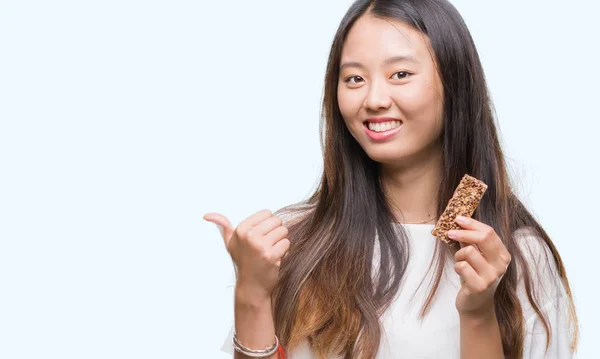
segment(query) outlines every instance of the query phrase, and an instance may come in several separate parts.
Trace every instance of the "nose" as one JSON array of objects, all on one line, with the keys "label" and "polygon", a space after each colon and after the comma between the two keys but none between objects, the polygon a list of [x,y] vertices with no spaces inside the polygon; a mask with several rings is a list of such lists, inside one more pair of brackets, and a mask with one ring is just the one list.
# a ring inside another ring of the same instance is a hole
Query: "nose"
[{"label": "nose", "polygon": [[365,105],[369,110],[373,111],[377,111],[389,109],[392,103],[392,99],[388,90],[387,84],[385,82],[377,81],[373,81],[370,85],[368,93],[365,100]]}]

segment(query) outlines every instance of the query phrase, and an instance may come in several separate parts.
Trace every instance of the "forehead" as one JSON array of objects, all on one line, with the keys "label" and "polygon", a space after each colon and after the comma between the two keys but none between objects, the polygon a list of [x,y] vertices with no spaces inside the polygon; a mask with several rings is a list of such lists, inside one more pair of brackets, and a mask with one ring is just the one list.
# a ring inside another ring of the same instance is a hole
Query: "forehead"
[{"label": "forehead", "polygon": [[365,14],[356,21],[351,28],[344,42],[342,53],[342,61],[347,60],[366,62],[373,61],[379,62],[385,58],[393,56],[404,55],[413,56],[420,62],[431,61],[431,56],[429,50],[427,36],[414,28],[400,21],[393,19],[384,19],[375,17],[369,14]]}]

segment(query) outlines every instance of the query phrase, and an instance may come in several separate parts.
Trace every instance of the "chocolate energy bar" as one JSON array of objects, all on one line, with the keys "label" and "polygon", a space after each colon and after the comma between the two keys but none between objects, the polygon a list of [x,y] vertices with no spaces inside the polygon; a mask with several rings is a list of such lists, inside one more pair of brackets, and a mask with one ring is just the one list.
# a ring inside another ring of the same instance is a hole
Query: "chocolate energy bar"
[{"label": "chocolate energy bar", "polygon": [[457,242],[447,237],[447,231],[454,229],[462,229],[455,221],[456,216],[460,215],[462,216],[471,217],[487,189],[487,185],[483,182],[465,173],[448,204],[431,233],[433,235],[447,244],[456,245]]}]

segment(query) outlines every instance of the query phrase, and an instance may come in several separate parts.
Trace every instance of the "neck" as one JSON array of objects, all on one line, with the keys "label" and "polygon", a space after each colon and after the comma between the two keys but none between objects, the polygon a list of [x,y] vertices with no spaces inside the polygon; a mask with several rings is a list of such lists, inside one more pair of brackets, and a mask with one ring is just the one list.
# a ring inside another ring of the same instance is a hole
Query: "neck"
[{"label": "neck", "polygon": [[442,153],[439,151],[434,154],[427,155],[425,159],[421,161],[416,161],[409,166],[396,167],[384,164],[381,167],[381,179],[383,188],[390,202],[391,208],[397,221],[401,223],[413,223],[422,222],[428,219],[430,220],[424,223],[434,223],[437,219],[437,196],[442,177]]}]

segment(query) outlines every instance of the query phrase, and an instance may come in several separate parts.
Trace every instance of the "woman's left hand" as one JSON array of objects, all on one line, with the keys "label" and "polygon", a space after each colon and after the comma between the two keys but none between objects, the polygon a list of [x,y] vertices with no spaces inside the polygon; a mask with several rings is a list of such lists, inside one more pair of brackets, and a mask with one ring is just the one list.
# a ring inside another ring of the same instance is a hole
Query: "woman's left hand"
[{"label": "woman's left hand", "polygon": [[511,256],[493,228],[472,218],[457,216],[456,223],[461,226],[463,230],[452,230],[448,232],[448,237],[461,243],[461,249],[455,254],[455,271],[459,274],[462,284],[456,299],[456,306],[460,314],[471,315],[494,313],[494,293],[511,260]]}]

